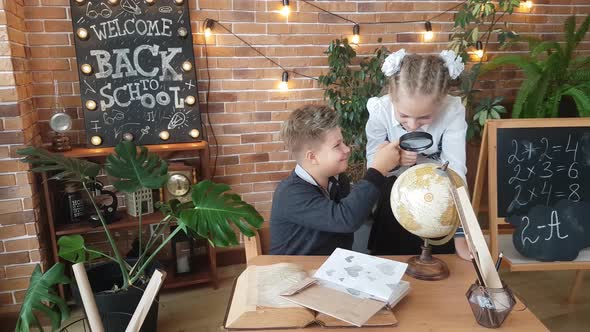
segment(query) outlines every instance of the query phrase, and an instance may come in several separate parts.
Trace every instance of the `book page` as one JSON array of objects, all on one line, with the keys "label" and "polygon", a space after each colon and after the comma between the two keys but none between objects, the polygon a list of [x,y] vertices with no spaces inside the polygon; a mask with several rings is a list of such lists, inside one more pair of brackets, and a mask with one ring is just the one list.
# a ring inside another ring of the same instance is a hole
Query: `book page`
[{"label": "book page", "polygon": [[314,275],[314,278],[332,283],[345,288],[348,293],[356,292],[368,294],[373,298],[385,302],[389,302],[391,296],[401,279],[407,267],[406,263],[399,262],[391,260],[363,254],[339,248],[338,247]]},{"label": "book page", "polygon": [[299,306],[279,296],[287,289],[308,277],[307,273],[296,264],[282,263],[265,266],[255,266],[247,268],[248,278],[248,297],[247,304],[252,306],[263,307],[281,308],[290,307],[297,307]]}]

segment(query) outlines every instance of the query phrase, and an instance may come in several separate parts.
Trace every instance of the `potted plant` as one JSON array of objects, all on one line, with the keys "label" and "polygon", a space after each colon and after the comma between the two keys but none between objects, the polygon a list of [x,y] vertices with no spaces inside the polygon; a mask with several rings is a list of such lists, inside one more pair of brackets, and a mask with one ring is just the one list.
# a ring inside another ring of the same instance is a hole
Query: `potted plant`
[{"label": "potted plant", "polygon": [[506,55],[497,57],[483,67],[483,73],[505,65],[515,65],[524,71],[525,79],[519,89],[513,106],[512,113],[512,118],[531,118],[564,116],[560,112],[560,103],[568,97],[574,100],[578,116],[590,116],[590,58],[575,54],[575,50],[583,39],[590,25],[590,15],[588,15],[581,24],[578,30],[576,30],[576,19],[574,15],[565,20],[564,29],[565,44],[561,44],[555,41],[543,41],[537,38],[515,36],[512,43],[523,41],[528,43],[529,54],[525,56],[515,55]]},{"label": "potted plant", "polygon": [[331,42],[327,50],[329,70],[326,74],[319,77],[319,84],[326,89],[324,94],[330,106],[338,112],[340,119],[340,124],[345,143],[351,147],[351,155],[349,161],[349,172],[353,181],[360,179],[364,173],[366,167],[365,149],[366,143],[365,126],[368,119],[368,112],[366,106],[368,99],[380,94],[387,81],[381,70],[382,63],[388,54],[388,50],[384,47],[377,48],[370,57],[359,60],[356,52],[347,39],[336,39]]},{"label": "potted plant", "polygon": [[[192,187],[192,201],[181,203],[175,199],[161,205],[163,217],[145,245],[139,244],[139,256],[134,262],[125,260],[118,249],[101,211],[90,192],[96,181],[101,165],[89,161],[66,157],[35,147],[29,147],[18,151],[20,155],[26,156],[25,162],[32,164],[34,172],[57,172],[50,179],[78,183],[86,191],[102,225],[102,229],[110,245],[111,255],[85,244],[83,236],[78,235],[62,236],[58,241],[60,257],[73,263],[85,262],[100,257],[112,263],[105,268],[106,274],[119,273],[105,291],[95,295],[106,330],[109,322],[105,322],[107,312],[112,310],[100,307],[101,297],[106,297],[105,301],[118,305],[122,302],[128,302],[129,309],[124,311],[132,314],[142,294],[141,287],[147,284],[149,277],[148,271],[157,254],[166,246],[177,233],[183,232],[188,235],[207,239],[212,246],[224,246],[235,245],[239,242],[230,224],[235,225],[240,232],[249,237],[254,236],[253,228],[259,228],[263,221],[262,216],[250,205],[241,200],[238,195],[229,193],[230,187],[224,184],[217,184],[207,180],[199,182]],[[113,178],[113,186],[120,191],[131,193],[141,188],[158,189],[164,185],[168,179],[166,162],[157,155],[149,152],[146,147],[138,147],[132,142],[123,141],[115,147],[115,153],[108,156],[104,168],[109,176]],[[173,223],[178,225],[160,244],[158,240]],[[122,315],[121,319],[122,329],[126,327],[131,316]],[[156,330],[156,326],[149,326],[149,315],[142,331]],[[150,311],[154,310],[156,319],[151,319],[153,325],[157,320],[157,304],[155,303]],[[140,210],[138,226],[141,231],[142,223]],[[89,273],[93,290],[96,291]],[[125,310],[118,306],[117,311]],[[107,279],[106,275],[98,279]]]}]

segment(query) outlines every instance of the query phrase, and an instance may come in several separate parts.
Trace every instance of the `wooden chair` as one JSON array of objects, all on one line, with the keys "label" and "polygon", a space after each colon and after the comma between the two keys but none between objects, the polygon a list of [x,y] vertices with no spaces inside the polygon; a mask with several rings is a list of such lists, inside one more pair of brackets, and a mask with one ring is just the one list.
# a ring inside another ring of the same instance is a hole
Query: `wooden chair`
[{"label": "wooden chair", "polygon": [[270,227],[266,226],[259,229],[260,230],[255,231],[256,235],[250,238],[245,238],[245,249],[246,261],[249,262],[253,258],[259,255],[264,255],[270,253]]}]

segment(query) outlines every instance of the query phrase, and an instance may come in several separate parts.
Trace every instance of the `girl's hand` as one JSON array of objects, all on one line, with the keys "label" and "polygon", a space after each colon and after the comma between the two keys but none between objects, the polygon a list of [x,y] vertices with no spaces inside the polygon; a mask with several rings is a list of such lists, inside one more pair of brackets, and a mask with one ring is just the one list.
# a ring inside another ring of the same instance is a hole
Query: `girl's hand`
[{"label": "girl's hand", "polygon": [[406,151],[402,149],[399,150],[401,150],[400,163],[403,166],[411,166],[415,165],[417,161],[417,157],[418,153],[414,152]]}]

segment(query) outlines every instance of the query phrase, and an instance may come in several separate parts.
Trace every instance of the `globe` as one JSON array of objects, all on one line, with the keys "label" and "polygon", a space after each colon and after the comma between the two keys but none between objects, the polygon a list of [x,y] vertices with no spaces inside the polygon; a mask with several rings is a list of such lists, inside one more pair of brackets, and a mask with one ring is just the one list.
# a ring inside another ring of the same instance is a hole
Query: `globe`
[{"label": "globe", "polygon": [[[432,163],[426,163],[411,167],[400,175],[393,185],[390,198],[391,209],[399,224],[411,233],[425,239],[430,239],[429,243],[438,245],[446,243],[454,234],[460,222],[452,197],[450,187],[450,180],[439,167],[440,165]],[[455,172],[447,167],[448,174],[452,177],[455,184],[465,185],[463,179]],[[441,241],[433,239],[443,238]]]}]

